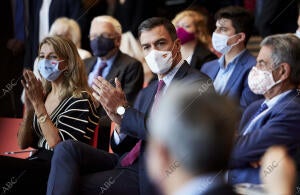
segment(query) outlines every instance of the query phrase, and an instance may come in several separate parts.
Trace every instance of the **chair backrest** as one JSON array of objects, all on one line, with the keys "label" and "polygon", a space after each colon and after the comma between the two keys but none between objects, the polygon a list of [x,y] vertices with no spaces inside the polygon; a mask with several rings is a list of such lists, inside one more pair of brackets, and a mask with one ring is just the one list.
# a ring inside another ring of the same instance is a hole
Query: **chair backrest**
[{"label": "chair backrest", "polygon": [[97,148],[98,140],[99,126],[100,125],[97,125],[94,131],[94,135],[92,139],[91,144],[94,148]]},{"label": "chair backrest", "polygon": [[[110,136],[110,138],[111,138],[112,135],[113,137],[113,132],[115,128],[115,123],[113,122],[111,122]],[[111,147],[111,144],[109,144],[109,153],[113,153],[113,151]],[[111,139],[110,139],[110,140],[111,140]]]},{"label": "chair backrest", "polygon": [[[22,118],[6,118],[0,117],[0,155],[6,155],[5,153],[9,151],[13,151],[17,153],[13,154],[9,154],[9,156],[11,156],[19,158],[26,158],[29,156],[29,152],[24,152],[22,152],[18,145],[17,137],[17,133],[19,128],[22,121]],[[29,151],[32,149],[33,148],[29,148]]]}]

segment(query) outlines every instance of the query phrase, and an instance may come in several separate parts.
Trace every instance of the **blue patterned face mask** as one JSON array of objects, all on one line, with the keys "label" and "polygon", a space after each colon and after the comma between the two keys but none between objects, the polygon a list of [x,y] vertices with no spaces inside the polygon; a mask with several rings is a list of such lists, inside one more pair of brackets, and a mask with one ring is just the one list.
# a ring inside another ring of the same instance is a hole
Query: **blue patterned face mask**
[{"label": "blue patterned face mask", "polygon": [[55,81],[61,74],[65,69],[63,70],[59,70],[58,66],[60,65],[58,64],[64,60],[58,61],[56,60],[40,59],[38,63],[38,69],[43,78],[49,81]]}]

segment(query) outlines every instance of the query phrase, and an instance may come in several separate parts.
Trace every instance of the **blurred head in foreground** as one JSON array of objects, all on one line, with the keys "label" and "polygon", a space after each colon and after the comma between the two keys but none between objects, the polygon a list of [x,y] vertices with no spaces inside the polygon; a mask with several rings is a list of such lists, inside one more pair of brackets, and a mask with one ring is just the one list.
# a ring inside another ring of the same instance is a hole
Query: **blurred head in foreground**
[{"label": "blurred head in foreground", "polygon": [[[150,139],[147,154],[147,166],[150,178],[165,194],[172,194],[194,179],[204,176],[211,176],[217,180],[225,171],[232,147],[238,114],[235,105],[225,97],[212,93],[204,93],[201,86],[188,86],[178,83],[169,87],[165,96],[163,96],[160,102],[160,107],[156,114],[151,116],[149,123],[150,131]],[[199,191],[203,191],[215,185],[204,185]]]}]

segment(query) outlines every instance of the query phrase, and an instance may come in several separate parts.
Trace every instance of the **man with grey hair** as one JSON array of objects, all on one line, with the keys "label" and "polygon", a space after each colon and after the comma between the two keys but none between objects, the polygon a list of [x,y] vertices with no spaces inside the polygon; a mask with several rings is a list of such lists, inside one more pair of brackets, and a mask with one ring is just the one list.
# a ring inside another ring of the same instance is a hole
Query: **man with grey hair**
[{"label": "man with grey hair", "polygon": [[[264,95],[265,99],[254,102],[246,109],[240,123],[239,134],[237,137],[229,165],[229,170],[228,179],[231,184],[248,182],[257,184],[261,183],[259,176],[260,166],[260,161],[263,154],[267,148],[273,145],[283,145],[287,147],[289,153],[294,157],[296,156],[296,150],[299,146],[300,142],[300,104],[297,87],[300,82],[300,40],[294,34],[280,34],[267,37],[262,41],[260,51],[257,58],[257,65],[250,71],[248,80],[250,89],[255,93]],[[272,173],[272,169],[280,162],[275,162],[268,168],[263,168],[264,177],[268,177]]]},{"label": "man with grey hair", "polygon": [[[211,194],[228,195],[235,194],[230,186],[225,184],[224,175],[230,156],[233,143],[235,130],[238,119],[238,107],[230,101],[224,96],[217,95],[216,93],[201,93],[198,86],[187,86],[180,83],[172,86],[161,100],[160,104],[160,108],[151,118],[149,125],[149,132],[150,136],[147,151],[147,166],[150,177],[163,193],[167,195],[190,195]],[[226,114],[230,111],[230,115]]]},{"label": "man with grey hair", "polygon": [[[98,16],[93,19],[91,23],[90,34],[89,36],[90,40],[90,45],[94,56],[85,60],[86,68],[88,75],[88,82],[91,87],[95,77],[100,76],[113,84],[116,76],[120,82],[130,105],[133,103],[138,93],[142,88],[144,80],[144,74],[142,64],[137,60],[121,52],[119,48],[121,43],[122,28],[119,22],[111,16],[104,15],[102,16]],[[106,117],[106,113],[103,109],[101,112],[102,117],[99,122],[100,128],[98,139],[98,148],[108,151],[109,146],[110,126],[111,121]]]}]

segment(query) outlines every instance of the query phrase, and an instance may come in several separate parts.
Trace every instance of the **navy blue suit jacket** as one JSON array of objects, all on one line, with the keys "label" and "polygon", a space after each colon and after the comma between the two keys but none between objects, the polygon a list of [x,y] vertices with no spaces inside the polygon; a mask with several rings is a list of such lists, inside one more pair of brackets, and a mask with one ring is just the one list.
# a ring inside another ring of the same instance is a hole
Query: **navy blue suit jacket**
[{"label": "navy blue suit jacket", "polygon": [[[251,55],[249,51],[245,51],[242,55],[238,64],[235,65],[235,68],[225,87],[225,94],[229,97],[237,101],[240,105],[240,106],[243,110],[250,104],[256,100],[257,100],[263,97],[262,96],[254,94],[250,89],[248,85],[248,74],[252,67],[256,65],[256,59]],[[210,62],[205,63],[202,67],[201,70],[202,72],[207,74],[214,81],[220,69],[220,65],[219,64],[218,59],[217,59]]]},{"label": "navy blue suit jacket", "polygon": [[250,132],[243,136],[243,134],[251,118],[259,108],[261,104],[264,100],[259,100],[250,105],[245,111],[242,118],[239,129],[240,131],[235,144],[229,166],[229,182],[232,184],[245,182],[256,183],[260,183],[259,174],[259,168],[252,168],[249,163],[259,161],[267,148],[273,145],[283,145],[287,147],[292,156],[296,156],[296,150],[300,144],[300,98],[299,98],[296,90],[294,90],[282,99],[263,116],[257,121]]},{"label": "navy blue suit jacket", "polygon": [[[157,194],[151,190],[154,190],[154,188],[150,183],[146,173],[146,169],[144,161],[145,140],[147,139],[147,129],[146,124],[152,105],[157,88],[158,80],[154,81],[147,87],[140,92],[136,100],[133,108],[127,108],[122,121],[121,128],[121,132],[129,135],[118,145],[115,144],[113,138],[111,141],[112,148],[115,152],[115,150],[120,151],[119,147],[122,147],[124,152],[125,148],[130,149],[133,147],[137,140],[142,139],[143,141],[142,143],[141,154],[138,160],[134,162],[133,168],[137,168],[139,172],[140,188],[140,194]],[[206,75],[198,71],[185,62],[184,62],[175,75],[172,82],[176,80],[184,82],[190,84],[199,84],[199,88],[203,82],[207,83],[211,83],[210,78]],[[214,91],[212,85],[210,85],[209,91]]]}]

